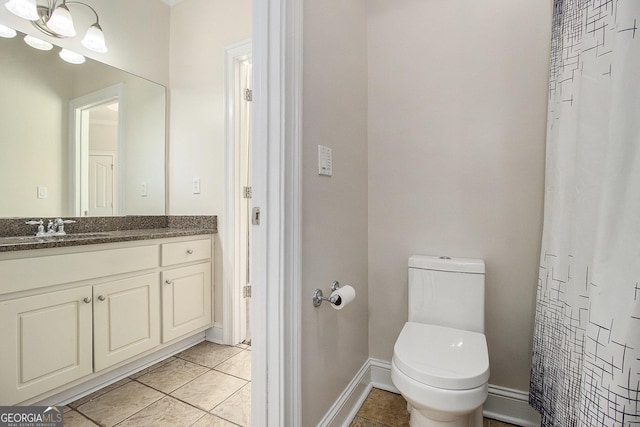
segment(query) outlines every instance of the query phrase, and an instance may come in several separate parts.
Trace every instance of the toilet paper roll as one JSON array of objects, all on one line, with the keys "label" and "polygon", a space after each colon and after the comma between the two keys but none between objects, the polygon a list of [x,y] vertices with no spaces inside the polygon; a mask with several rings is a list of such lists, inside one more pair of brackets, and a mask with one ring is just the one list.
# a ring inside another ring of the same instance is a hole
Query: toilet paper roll
[{"label": "toilet paper roll", "polygon": [[355,290],[352,286],[348,285],[344,285],[331,293],[330,298],[333,302],[332,307],[336,310],[340,310],[350,303],[355,299]]}]

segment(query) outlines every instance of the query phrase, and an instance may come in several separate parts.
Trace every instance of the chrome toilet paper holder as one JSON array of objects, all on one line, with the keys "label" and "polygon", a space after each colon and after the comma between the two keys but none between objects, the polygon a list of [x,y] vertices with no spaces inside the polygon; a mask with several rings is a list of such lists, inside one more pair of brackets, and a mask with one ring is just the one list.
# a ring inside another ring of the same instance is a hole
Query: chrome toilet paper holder
[{"label": "chrome toilet paper holder", "polygon": [[[318,288],[313,293],[313,307],[320,307],[323,301],[327,301],[333,305],[337,303],[340,298],[339,296],[324,297],[322,290]],[[340,285],[338,281],[333,281],[331,288],[331,293],[339,289]]]}]

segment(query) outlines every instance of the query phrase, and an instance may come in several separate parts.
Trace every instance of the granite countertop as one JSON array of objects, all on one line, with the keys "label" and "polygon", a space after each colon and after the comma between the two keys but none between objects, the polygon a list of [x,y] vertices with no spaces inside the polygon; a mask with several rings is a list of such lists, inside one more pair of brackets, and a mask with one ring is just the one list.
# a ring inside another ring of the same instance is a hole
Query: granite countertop
[{"label": "granite countertop", "polygon": [[[171,218],[164,221],[154,218],[150,221],[138,217],[136,222],[135,220],[122,224],[122,218],[115,224],[110,224],[108,220],[103,219],[100,223],[85,224],[96,226],[91,229],[97,231],[86,231],[86,227],[80,227],[76,230],[68,229],[66,235],[37,237],[33,235],[16,235],[0,237],[0,252],[6,252],[39,249],[75,246],[111,243],[118,242],[154,239],[212,234],[217,232],[216,217],[204,217],[204,221],[197,217],[181,217]],[[115,225],[118,229],[110,229],[110,225]],[[141,228],[131,228],[137,225]]]}]

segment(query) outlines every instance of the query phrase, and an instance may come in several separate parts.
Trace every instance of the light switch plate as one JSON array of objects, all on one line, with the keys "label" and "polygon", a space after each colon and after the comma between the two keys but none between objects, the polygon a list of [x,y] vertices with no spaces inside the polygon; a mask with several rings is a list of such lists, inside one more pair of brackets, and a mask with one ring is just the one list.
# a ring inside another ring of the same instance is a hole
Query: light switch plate
[{"label": "light switch plate", "polygon": [[37,198],[40,199],[46,199],[48,194],[48,190],[46,186],[38,186],[37,189]]},{"label": "light switch plate", "polygon": [[332,176],[332,152],[331,148],[322,145],[318,145],[318,171],[319,175]]}]

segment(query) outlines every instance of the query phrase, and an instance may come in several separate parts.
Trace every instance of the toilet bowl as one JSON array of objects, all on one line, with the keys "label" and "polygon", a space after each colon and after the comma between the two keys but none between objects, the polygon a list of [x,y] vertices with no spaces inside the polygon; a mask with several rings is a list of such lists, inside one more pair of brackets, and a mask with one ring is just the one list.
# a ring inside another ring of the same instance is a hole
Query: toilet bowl
[{"label": "toilet bowl", "polygon": [[482,406],[488,395],[489,364],[487,344],[484,334],[484,262],[480,260],[441,257],[412,256],[409,260],[409,317],[395,343],[391,371],[392,382],[407,401],[411,412],[410,427],[482,427]]},{"label": "toilet bowl", "polygon": [[411,406],[411,426],[416,427],[445,425],[449,427],[471,427],[482,426],[482,417],[481,406],[486,399],[488,391],[489,366],[485,336],[478,333],[433,325],[407,322],[399,336],[394,347],[391,374],[393,383]]}]

